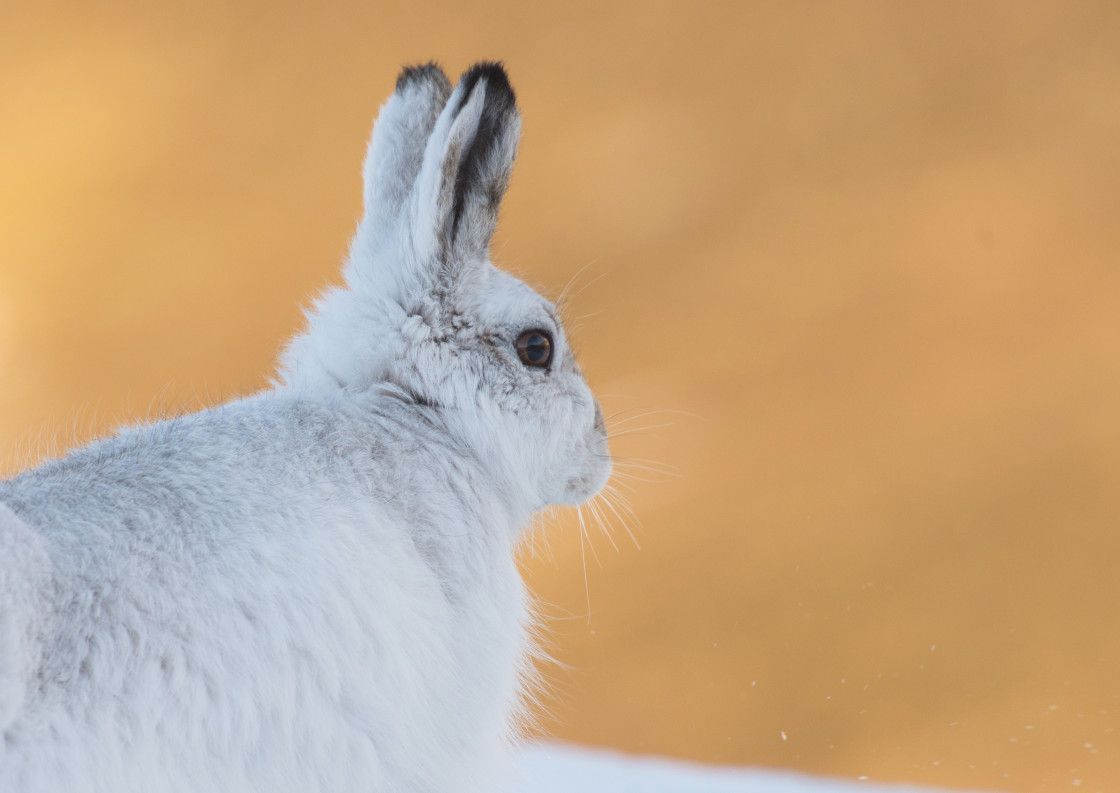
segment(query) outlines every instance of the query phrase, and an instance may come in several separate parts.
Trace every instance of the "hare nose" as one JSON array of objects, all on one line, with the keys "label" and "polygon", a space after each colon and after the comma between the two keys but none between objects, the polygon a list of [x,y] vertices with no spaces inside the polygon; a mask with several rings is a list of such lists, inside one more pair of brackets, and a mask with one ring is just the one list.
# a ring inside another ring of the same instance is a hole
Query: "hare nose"
[{"label": "hare nose", "polygon": [[597,430],[601,433],[605,435],[606,433],[605,421],[601,407],[597,400],[595,402],[595,412],[594,423]]}]

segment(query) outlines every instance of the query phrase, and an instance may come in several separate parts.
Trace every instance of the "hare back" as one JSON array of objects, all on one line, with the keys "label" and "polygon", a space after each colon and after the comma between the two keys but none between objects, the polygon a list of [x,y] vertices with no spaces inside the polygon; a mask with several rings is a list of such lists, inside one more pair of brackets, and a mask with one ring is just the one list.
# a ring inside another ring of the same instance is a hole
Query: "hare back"
[{"label": "hare back", "polygon": [[[49,598],[22,601],[6,618],[20,636],[35,634],[11,664],[0,655],[0,695],[12,701],[0,759],[0,790],[467,790],[491,774],[485,765],[499,755],[516,681],[525,598],[510,552],[514,532],[482,470],[416,410],[385,396],[318,404],[270,392],[180,419],[133,428],[0,485],[0,543],[19,542],[30,559],[41,544],[40,579],[49,578]],[[0,559],[0,585],[12,579],[18,556]]]}]

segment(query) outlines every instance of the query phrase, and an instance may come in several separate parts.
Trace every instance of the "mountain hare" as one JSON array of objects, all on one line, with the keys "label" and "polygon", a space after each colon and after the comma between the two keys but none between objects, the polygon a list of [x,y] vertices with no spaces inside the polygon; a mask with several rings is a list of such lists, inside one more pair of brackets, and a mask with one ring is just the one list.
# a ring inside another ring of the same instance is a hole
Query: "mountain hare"
[{"label": "mountain hare", "polygon": [[526,596],[511,555],[532,512],[552,503],[577,504],[598,492],[611,470],[602,413],[580,373],[552,305],[488,261],[488,248],[519,141],[520,115],[502,66],[482,62],[467,71],[454,89],[436,65],[404,69],[375,126],[364,169],[364,210],[345,270],[345,287],[330,290],[308,311],[308,329],[287,346],[275,388],[189,416],[130,428],[0,484],[0,791],[459,791],[489,789],[509,735],[527,662]]}]

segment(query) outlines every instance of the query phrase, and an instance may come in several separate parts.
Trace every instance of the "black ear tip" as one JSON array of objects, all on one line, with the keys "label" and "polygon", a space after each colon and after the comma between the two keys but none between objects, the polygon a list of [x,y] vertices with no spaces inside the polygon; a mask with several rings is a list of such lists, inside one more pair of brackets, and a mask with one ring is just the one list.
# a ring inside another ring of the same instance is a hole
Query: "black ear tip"
[{"label": "black ear tip", "polygon": [[460,79],[460,83],[463,87],[463,98],[469,96],[477,82],[484,80],[487,87],[487,104],[493,102],[512,107],[517,101],[503,64],[497,61],[480,61],[469,68]]},{"label": "black ear tip", "polygon": [[427,63],[415,66],[407,66],[403,68],[397,79],[395,91],[401,93],[415,85],[426,83],[435,84],[441,94],[446,96],[451,90],[450,82],[437,62],[431,61]]}]

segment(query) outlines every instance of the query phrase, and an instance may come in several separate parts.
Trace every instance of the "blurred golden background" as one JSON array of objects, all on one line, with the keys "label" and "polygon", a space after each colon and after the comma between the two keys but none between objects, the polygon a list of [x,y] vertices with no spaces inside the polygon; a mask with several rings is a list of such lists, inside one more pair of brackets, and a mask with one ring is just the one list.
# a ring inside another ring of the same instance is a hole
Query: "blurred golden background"
[{"label": "blurred golden background", "polygon": [[1113,3],[466,3],[119,2],[8,4],[0,35],[0,459],[8,473],[126,421],[210,403],[266,385],[277,349],[300,326],[299,306],[336,275],[360,208],[360,166],[371,121],[402,64],[438,59],[453,76],[480,57],[505,60],[525,114],[524,140],[493,258],[555,296],[575,276],[569,312],[582,362],[608,413],[623,411],[616,453],[675,473],[629,468],[639,550],[616,526],[617,550],[595,529],[583,554],[575,520],[564,515],[524,568],[552,618],[555,699],[546,729],[562,739],[714,762],[786,767],[837,775],[1016,791],[1120,790],[1120,222],[1120,7]]}]

